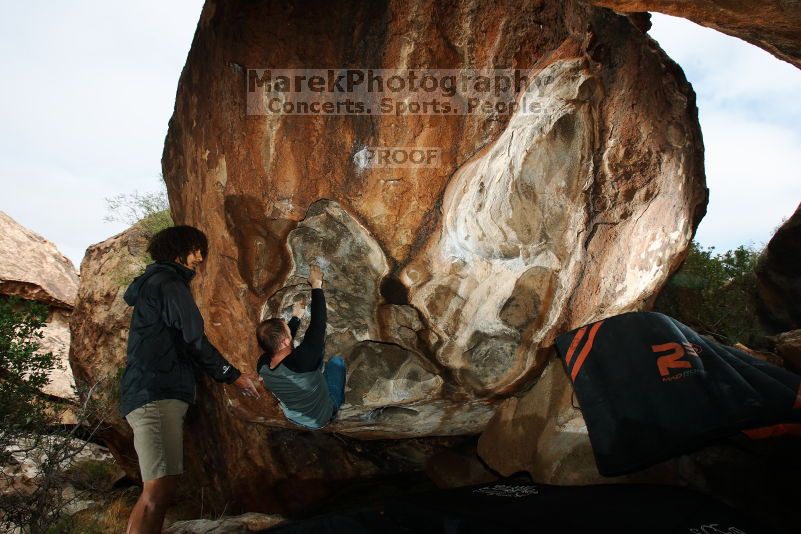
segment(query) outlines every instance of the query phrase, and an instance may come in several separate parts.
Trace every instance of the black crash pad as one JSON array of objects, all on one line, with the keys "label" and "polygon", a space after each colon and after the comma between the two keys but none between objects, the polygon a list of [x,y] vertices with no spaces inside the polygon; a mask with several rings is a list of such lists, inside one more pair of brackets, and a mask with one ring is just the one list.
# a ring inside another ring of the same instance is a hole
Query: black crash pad
[{"label": "black crash pad", "polygon": [[740,512],[712,498],[688,489],[667,486],[639,485],[549,486],[516,480],[508,480],[489,484],[429,492],[387,499],[382,508],[337,513],[276,526],[265,532],[287,534],[314,533],[364,533],[477,534],[494,533],[573,534],[629,534],[771,534],[777,531],[759,524]]},{"label": "black crash pad", "polygon": [[801,377],[784,369],[753,357],[737,349],[720,344],[703,337],[673,318],[655,312],[637,312],[619,315],[581,327],[557,338],[557,349],[573,384],[576,396],[587,426],[599,473],[610,476],[624,474],[702,447],[712,441],[741,431],[784,424],[786,428],[801,428]]}]

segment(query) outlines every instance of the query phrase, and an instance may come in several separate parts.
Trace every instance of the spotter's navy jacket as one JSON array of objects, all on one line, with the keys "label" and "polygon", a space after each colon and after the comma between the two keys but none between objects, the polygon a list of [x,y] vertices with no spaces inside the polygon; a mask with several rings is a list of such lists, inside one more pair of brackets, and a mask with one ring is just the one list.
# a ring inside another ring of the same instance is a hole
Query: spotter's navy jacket
[{"label": "spotter's navy jacket", "polygon": [[152,401],[166,399],[177,399],[193,404],[195,397],[195,369],[199,368],[219,382],[232,383],[241,375],[240,371],[230,364],[209,341],[204,332],[204,322],[189,289],[189,284],[195,274],[193,270],[173,262],[157,262],[147,266],[145,272],[134,280],[124,294],[125,303],[134,307],[128,339],[126,368],[120,383],[120,411],[124,415]]}]

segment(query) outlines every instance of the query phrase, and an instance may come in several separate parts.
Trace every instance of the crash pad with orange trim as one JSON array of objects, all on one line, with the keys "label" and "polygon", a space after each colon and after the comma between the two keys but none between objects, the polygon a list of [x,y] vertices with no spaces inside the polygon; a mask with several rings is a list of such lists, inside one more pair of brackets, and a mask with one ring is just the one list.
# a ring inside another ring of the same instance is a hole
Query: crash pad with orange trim
[{"label": "crash pad with orange trim", "polygon": [[753,438],[769,437],[781,433],[797,433],[801,426],[801,377],[789,371],[753,357],[735,348],[723,345],[701,336],[675,319],[657,312],[633,312],[612,317],[580,327],[557,338],[557,350],[573,383],[577,399],[585,420],[599,471],[603,475],[612,476],[632,472],[672,457],[698,449],[716,439],[742,431]]}]

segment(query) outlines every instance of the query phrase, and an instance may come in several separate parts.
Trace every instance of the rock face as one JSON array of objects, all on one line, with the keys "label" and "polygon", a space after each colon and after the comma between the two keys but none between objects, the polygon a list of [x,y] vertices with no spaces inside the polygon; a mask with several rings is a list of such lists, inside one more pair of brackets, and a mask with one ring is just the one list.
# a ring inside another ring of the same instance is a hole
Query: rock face
[{"label": "rock face", "polygon": [[776,350],[779,356],[783,359],[786,366],[797,373],[801,373],[801,329],[783,333],[777,336],[776,345]]},{"label": "rock face", "polygon": [[522,396],[509,398],[501,405],[479,440],[478,453],[488,466],[502,475],[509,476],[519,472],[527,472],[536,482],[559,485],[578,485],[612,483],[647,483],[676,484],[698,476],[689,459],[674,459],[630,475],[609,478],[601,476],[597,469],[586,425],[574,395],[572,385],[561,361],[554,354],[536,384]]},{"label": "rock face", "polygon": [[782,332],[801,328],[801,246],[801,204],[794,214],[779,228],[766,247],[764,256],[757,268],[757,284],[759,296],[758,300],[760,316],[765,325],[774,332]]},{"label": "rock face", "polygon": [[601,478],[595,465],[586,425],[579,409],[574,405],[572,385],[559,360],[552,358],[534,387],[521,398],[513,397],[504,402],[498,410],[479,440],[478,453],[487,464],[506,477],[522,471],[528,472],[534,481],[549,484],[584,484],[598,482]]},{"label": "rock face", "polygon": [[[308,295],[304,279],[313,260],[324,267],[328,306],[328,354],[341,353],[350,367],[342,416],[327,430],[360,439],[476,434],[483,429],[501,401],[541,374],[556,334],[606,315],[637,309],[654,294],[680,261],[706,205],[702,146],[693,93],[678,67],[627,18],[577,2],[518,2],[499,4],[466,0],[447,4],[434,1],[290,4],[207,1],[181,80],[162,160],[174,220],[202,228],[210,238],[210,255],[192,286],[211,340],[238,367],[251,371],[259,354],[253,331],[260,318],[287,314],[293,302]],[[188,419],[187,466],[191,476],[212,487],[218,502],[250,503],[252,510],[276,511],[313,484],[387,472],[386,465],[363,452],[375,445],[290,429],[271,395],[249,401],[204,380],[198,387],[198,405]],[[403,115],[247,116],[247,68],[338,67],[519,69],[531,81],[522,95],[537,112]],[[118,289],[106,287],[107,261],[127,245],[107,242],[88,250],[79,307],[81,318],[73,321],[73,362],[84,381],[117,371],[122,356],[125,322]],[[439,164],[423,168],[363,166],[363,147],[433,147],[442,151]]]},{"label": "rock face", "polygon": [[762,48],[779,58],[801,68],[801,9],[797,1],[781,1],[737,0],[731,1],[709,0],[591,0],[591,4],[607,7],[622,13],[659,12],[688,19],[696,23],[742,39]]},{"label": "rock face", "polygon": [[131,315],[131,310],[122,298],[127,285],[140,272],[144,270],[143,254],[148,242],[137,229],[131,229],[88,248],[81,265],[82,276],[76,305],[70,323],[72,342],[70,349],[70,364],[77,382],[88,387],[95,387],[95,392],[106,404],[104,424],[99,428],[99,437],[105,441],[118,464],[135,480],[138,476],[138,466],[133,445],[133,434],[128,424],[117,411],[119,396],[119,380],[126,358],[127,338]]},{"label": "rock face", "polygon": [[50,352],[58,358],[58,367],[50,373],[48,384],[41,389],[44,393],[65,399],[76,400],[75,383],[69,363],[70,330],[69,329],[70,311],[59,308],[51,308],[50,315],[45,327],[42,332],[43,337],[40,341],[40,351],[44,353]]},{"label": "rock face", "polygon": [[[366,434],[360,424],[369,425],[373,436],[407,436],[432,429],[374,419],[375,407],[401,405],[422,415],[417,406],[440,402],[437,433],[477,432],[488,419],[485,398],[513,391],[543,367],[537,352],[563,327],[641,306],[677,265],[705,205],[701,142],[695,115],[694,96],[677,67],[625,17],[571,3],[518,4],[504,12],[486,3],[462,2],[447,8],[427,2],[337,8],[337,19],[322,4],[297,11],[284,5],[210,2],[206,5],[179,90],[162,163],[176,220],[202,227],[210,235],[211,254],[196,284],[199,306],[206,312],[211,338],[236,365],[250,368],[258,352],[251,329],[260,318],[286,313],[307,289],[303,281],[312,260],[324,265],[329,309],[328,352],[342,354],[352,364],[351,389],[337,432]],[[541,112],[483,116],[246,116],[245,67],[348,64],[401,68],[425,65],[512,67],[524,70],[532,78],[525,96]],[[431,146],[443,148],[442,165],[428,168],[363,168],[351,156],[364,146]],[[319,31],[356,35],[354,43],[334,45],[313,37]],[[285,20],[271,39],[263,35],[263,20]],[[499,36],[498,45],[488,50],[477,36],[482,30]],[[281,422],[280,412],[253,407],[266,423]],[[389,381],[392,393],[377,404],[374,389]],[[313,21],[326,12],[324,30]],[[411,392],[411,375],[423,377]],[[436,27],[420,20],[448,21]]]},{"label": "rock face", "polygon": [[[198,405],[189,410],[185,443],[187,475],[181,480],[193,491],[202,486],[206,497],[229,509],[269,509],[295,513],[335,491],[341,489],[342,481],[391,476],[423,469],[427,459],[461,442],[461,438],[360,443],[326,434],[269,428],[267,416],[278,425],[287,423],[274,417],[275,410],[250,407],[230,386],[210,385],[202,380],[198,386]],[[131,429],[118,412],[119,380],[125,364],[127,339],[132,309],[121,299],[130,281],[144,269],[143,255],[147,242],[139,230],[133,228],[87,249],[82,265],[82,276],[77,305],[71,323],[73,338],[70,355],[76,378],[82,384],[95,385],[95,391],[106,403],[107,411],[98,435],[107,443],[117,462],[131,479],[139,478],[139,472]],[[220,471],[209,466],[217,454],[231,454],[236,458]],[[382,407],[389,417],[391,407]],[[209,444],[218,450],[209,452]]]},{"label": "rock face", "polygon": [[79,280],[78,274],[71,262],[58,251],[54,244],[35,233],[23,227],[6,214],[0,211],[0,294],[17,296],[24,299],[46,303],[55,307],[70,309],[74,306]]},{"label": "rock face", "polygon": [[260,532],[277,525],[285,520],[279,516],[250,513],[238,516],[221,518],[217,520],[209,520],[205,519],[184,521],[177,521],[164,530],[164,534],[240,534],[250,532]]},{"label": "rock face", "polygon": [[48,306],[49,314],[40,344],[42,352],[52,352],[57,358],[59,367],[51,373],[49,384],[42,389],[47,394],[70,400],[75,400],[74,381],[68,362],[68,354],[70,342],[69,318],[75,303],[79,280],[78,274],[70,260],[61,254],[53,243],[20,225],[5,213],[0,210],[0,295],[15,296],[25,300],[40,302]]}]

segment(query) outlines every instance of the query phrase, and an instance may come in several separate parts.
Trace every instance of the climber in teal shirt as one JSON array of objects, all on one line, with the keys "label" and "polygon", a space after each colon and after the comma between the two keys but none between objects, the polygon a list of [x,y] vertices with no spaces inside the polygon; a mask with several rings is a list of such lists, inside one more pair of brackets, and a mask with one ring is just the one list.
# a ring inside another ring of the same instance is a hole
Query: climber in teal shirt
[{"label": "climber in teal shirt", "polygon": [[322,288],[323,274],[318,266],[314,265],[310,267],[309,283],[312,287],[311,306],[311,318],[303,340],[298,346],[293,348],[293,340],[300,324],[300,318],[304,307],[296,305],[289,323],[279,318],[272,318],[261,322],[257,328],[257,339],[264,352],[259,358],[256,368],[266,388],[276,396],[287,419],[300,426],[313,430],[321,428],[333,419],[344,400],[346,369],[344,359],[333,356],[324,367],[325,335],[327,318],[324,292]]}]

